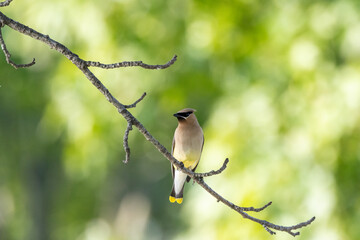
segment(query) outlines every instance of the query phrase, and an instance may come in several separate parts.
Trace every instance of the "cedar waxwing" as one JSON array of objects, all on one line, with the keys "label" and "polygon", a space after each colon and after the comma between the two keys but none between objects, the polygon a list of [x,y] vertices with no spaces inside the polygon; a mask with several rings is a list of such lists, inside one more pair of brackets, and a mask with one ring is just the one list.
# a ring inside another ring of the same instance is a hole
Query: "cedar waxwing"
[{"label": "cedar waxwing", "polygon": [[[177,112],[173,115],[178,119],[178,125],[175,131],[172,146],[172,154],[174,158],[183,163],[185,167],[194,171],[198,165],[202,151],[204,142],[204,138],[202,129],[200,126],[194,113],[195,109],[187,108]],[[171,193],[169,197],[169,201],[173,203],[176,201],[179,204],[181,204],[183,200],[183,193],[185,181],[189,182],[191,178],[171,164],[173,181],[173,185]]]}]

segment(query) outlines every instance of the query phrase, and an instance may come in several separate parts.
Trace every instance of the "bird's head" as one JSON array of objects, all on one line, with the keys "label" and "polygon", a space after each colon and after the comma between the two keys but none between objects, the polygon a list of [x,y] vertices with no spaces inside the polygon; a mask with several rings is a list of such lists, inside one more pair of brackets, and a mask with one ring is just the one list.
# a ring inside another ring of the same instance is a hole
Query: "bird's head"
[{"label": "bird's head", "polygon": [[184,108],[186,109],[183,109],[179,111],[172,116],[175,116],[178,120],[179,122],[187,120],[187,119],[196,118],[194,114],[194,112],[197,110],[189,108]]}]

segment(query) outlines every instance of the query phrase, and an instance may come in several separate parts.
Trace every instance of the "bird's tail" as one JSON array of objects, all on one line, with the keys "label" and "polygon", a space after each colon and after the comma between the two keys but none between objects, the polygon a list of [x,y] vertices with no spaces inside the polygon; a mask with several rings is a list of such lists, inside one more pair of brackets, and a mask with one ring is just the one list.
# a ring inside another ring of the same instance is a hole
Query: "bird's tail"
[{"label": "bird's tail", "polygon": [[180,192],[181,193],[176,194],[174,188],[174,187],[173,185],[171,193],[169,197],[169,200],[171,203],[178,202],[176,203],[181,204],[183,201],[183,192],[184,186],[182,189]]}]

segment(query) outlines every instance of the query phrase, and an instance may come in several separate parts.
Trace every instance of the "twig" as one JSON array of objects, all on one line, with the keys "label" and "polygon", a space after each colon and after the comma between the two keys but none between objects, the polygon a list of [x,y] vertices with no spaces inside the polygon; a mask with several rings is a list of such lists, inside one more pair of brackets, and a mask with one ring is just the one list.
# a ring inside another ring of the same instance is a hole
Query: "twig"
[{"label": "twig", "polygon": [[124,105],[125,108],[132,108],[136,107],[136,106],[139,102],[143,100],[146,95],[146,92],[144,92],[142,96],[132,104],[130,105]]},{"label": "twig", "polygon": [[[197,175],[192,171],[184,167],[182,163],[176,160],[164,146],[150,134],[146,128],[127,110],[128,105],[124,105],[117,100],[93,73],[89,70],[89,66],[93,66],[105,68],[110,65],[93,62],[84,61],[62,44],[52,39],[47,35],[38,32],[33,29],[26,26],[9,18],[0,12],[0,22],[23,34],[27,35],[46,44],[51,48],[54,49],[67,58],[76,66],[79,68],[88,79],[105,97],[118,111],[126,120],[128,123],[124,137],[124,147],[126,154],[125,162],[129,161],[130,153],[130,149],[128,143],[128,134],[134,125],[144,137],[166,158],[174,165],[189,176],[208,192],[215,198],[240,214],[244,218],[248,219],[261,225],[271,234],[275,234],[274,230],[286,232],[293,236],[299,235],[299,232],[294,232],[293,230],[299,229],[312,223],[316,219],[314,217],[305,222],[300,223],[292,226],[283,226],[274,224],[264,220],[259,219],[249,215],[246,211],[252,211],[256,212],[261,211],[271,205],[271,202],[260,208],[249,207],[251,208],[240,207],[227,200],[208,186],[201,175]],[[176,60],[176,54],[166,65],[148,65],[141,62],[135,62],[133,66],[139,66],[148,69],[161,69],[166,68],[173,64]],[[223,171],[226,167],[227,162],[226,159],[223,165],[219,170],[206,173],[203,176],[209,176],[217,174]],[[135,105],[142,100],[142,97],[134,103]],[[4,52],[7,57],[6,50]]]},{"label": "twig", "polygon": [[292,230],[300,229],[301,228],[306,226],[310,224],[316,219],[315,216],[313,217],[307,221],[291,226],[286,228],[285,226],[284,230],[293,236],[301,235],[300,234],[300,232],[292,232]]},{"label": "twig", "polygon": [[248,211],[259,212],[263,210],[272,204],[271,200],[270,202],[269,202],[262,207],[258,208],[250,207],[241,207],[241,210],[244,211]]},{"label": "twig", "polygon": [[2,2],[0,2],[0,7],[4,7],[9,5],[13,0],[6,0]]},{"label": "twig", "polygon": [[7,63],[14,67],[16,69],[20,68],[24,68],[29,67],[35,64],[35,58],[33,58],[32,62],[31,62],[27,64],[17,64],[13,62],[10,58],[11,58],[11,55],[8,50],[6,46],[5,42],[3,38],[2,33],[3,22],[0,22],[0,41],[1,49],[3,50]]},{"label": "twig", "polygon": [[266,225],[262,225],[266,231],[270,233],[271,235],[275,235],[277,233],[269,229]]},{"label": "twig", "polygon": [[129,133],[132,129],[132,125],[129,121],[124,135],[123,142],[123,144],[125,152],[125,160],[122,161],[125,163],[125,164],[129,162],[130,158],[130,148],[128,142]]},{"label": "twig", "polygon": [[291,226],[285,226],[277,225],[267,221],[259,219],[249,215],[246,211],[251,211],[252,209],[259,210],[259,211],[263,210],[270,205],[271,205],[271,201],[263,207],[258,209],[254,208],[248,208],[240,207],[232,203],[224,198],[208,186],[203,180],[203,178],[196,178],[190,175],[196,182],[219,201],[222,202],[226,205],[240,214],[245,218],[258,223],[268,228],[267,230],[272,229],[289,233],[290,235],[295,236],[301,234],[298,232],[294,232],[292,231],[306,226],[312,223],[315,219],[315,217],[312,218],[304,222]]},{"label": "twig", "polygon": [[127,61],[109,64],[104,64],[99,62],[91,61],[87,61],[85,62],[86,66],[91,67],[97,67],[107,69],[111,69],[125,67],[131,67],[138,66],[147,69],[164,69],[169,67],[173,64],[174,64],[177,59],[177,57],[175,54],[174,56],[168,63],[161,65],[152,65],[146,64],[141,61]]},{"label": "twig", "polygon": [[209,171],[211,172],[201,173],[194,173],[194,177],[197,178],[203,177],[207,177],[219,174],[225,170],[229,161],[229,160],[230,159],[226,158],[221,168],[215,171],[216,170]]}]

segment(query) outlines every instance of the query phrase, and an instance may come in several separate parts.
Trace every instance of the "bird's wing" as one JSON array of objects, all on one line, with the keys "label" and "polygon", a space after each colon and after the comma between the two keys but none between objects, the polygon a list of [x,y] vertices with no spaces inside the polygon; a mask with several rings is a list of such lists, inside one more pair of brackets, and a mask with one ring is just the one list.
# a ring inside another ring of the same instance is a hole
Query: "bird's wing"
[{"label": "bird's wing", "polygon": [[[175,146],[175,134],[172,142],[171,156],[172,155],[173,155],[174,150]],[[174,164],[171,164],[171,168],[172,172],[171,170],[172,174],[172,178],[174,179],[174,173],[175,169],[173,165]]]},{"label": "bird's wing", "polygon": [[204,137],[203,135],[203,140],[201,149],[200,154],[202,153],[204,144]]},{"label": "bird's wing", "polygon": [[[200,153],[200,157],[201,157],[202,149],[203,151],[204,141],[204,137],[203,135],[203,140],[201,149]],[[199,163],[200,159],[199,159],[198,163],[196,165],[192,170],[194,173]],[[186,181],[189,182],[191,178],[192,177],[188,176],[187,177]]]}]

